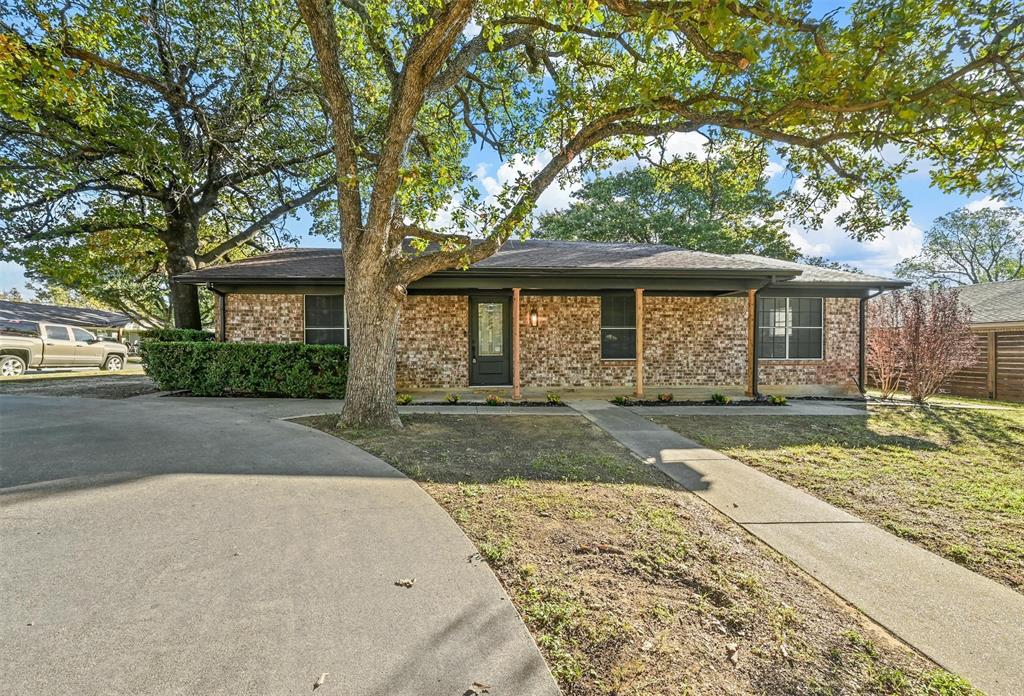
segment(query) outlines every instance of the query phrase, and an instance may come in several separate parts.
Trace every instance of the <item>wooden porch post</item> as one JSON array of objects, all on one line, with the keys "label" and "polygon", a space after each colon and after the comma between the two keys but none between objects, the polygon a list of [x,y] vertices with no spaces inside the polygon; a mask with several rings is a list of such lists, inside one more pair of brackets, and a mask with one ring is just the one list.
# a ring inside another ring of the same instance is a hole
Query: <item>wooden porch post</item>
[{"label": "wooden porch post", "polygon": [[747,373],[747,387],[745,394],[750,397],[754,396],[756,391],[756,387],[755,383],[757,370],[756,359],[755,337],[756,329],[756,290],[750,289],[748,292],[748,322],[747,353],[748,358]]},{"label": "wooden porch post", "polygon": [[996,372],[997,362],[997,333],[991,330],[987,335],[987,392],[990,399],[997,399],[997,376]]},{"label": "wooden porch post", "polygon": [[635,380],[636,385],[635,390],[635,396],[642,399],[644,395],[644,364],[643,359],[644,347],[643,288],[635,288],[636,337]]},{"label": "wooden porch post", "polygon": [[521,399],[520,355],[520,288],[513,288],[512,303],[511,313],[512,317],[512,368],[513,398],[517,400]]}]

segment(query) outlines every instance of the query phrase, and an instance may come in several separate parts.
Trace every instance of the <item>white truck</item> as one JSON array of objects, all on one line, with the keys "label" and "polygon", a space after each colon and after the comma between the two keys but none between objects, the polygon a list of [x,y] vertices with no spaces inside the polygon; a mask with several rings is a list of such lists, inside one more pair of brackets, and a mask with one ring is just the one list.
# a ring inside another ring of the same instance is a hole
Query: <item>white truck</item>
[{"label": "white truck", "polygon": [[120,370],[124,367],[128,351],[128,346],[114,340],[100,337],[85,329],[70,325],[9,319],[0,319],[0,377],[19,376],[29,369],[38,369],[52,367],[98,367],[104,370]]}]

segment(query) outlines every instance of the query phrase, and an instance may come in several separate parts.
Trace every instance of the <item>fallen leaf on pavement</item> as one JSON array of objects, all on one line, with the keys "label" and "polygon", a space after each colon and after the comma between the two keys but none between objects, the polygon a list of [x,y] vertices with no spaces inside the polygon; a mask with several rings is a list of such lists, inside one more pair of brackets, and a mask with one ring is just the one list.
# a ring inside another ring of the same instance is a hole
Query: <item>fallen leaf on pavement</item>
[{"label": "fallen leaf on pavement", "polygon": [[313,690],[315,690],[324,684],[325,680],[329,673],[322,673],[317,680],[313,683]]},{"label": "fallen leaf on pavement", "polygon": [[416,579],[414,578],[408,578],[406,579],[400,579],[394,583],[395,585],[407,588],[411,588],[414,584]]}]

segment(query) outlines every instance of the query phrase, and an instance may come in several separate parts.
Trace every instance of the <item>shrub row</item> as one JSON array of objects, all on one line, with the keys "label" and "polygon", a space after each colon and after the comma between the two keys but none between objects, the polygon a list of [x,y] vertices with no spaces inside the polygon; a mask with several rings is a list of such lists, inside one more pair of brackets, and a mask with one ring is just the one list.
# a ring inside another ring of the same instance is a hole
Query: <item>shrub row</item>
[{"label": "shrub row", "polygon": [[144,331],[140,333],[140,341],[180,342],[178,341],[191,342],[211,341],[215,338],[212,332],[193,329],[184,329],[172,328],[170,329],[153,329]]},{"label": "shrub row", "polygon": [[142,363],[146,371],[163,391],[186,390],[198,396],[242,395],[249,396],[279,396],[313,398],[341,398],[345,395],[348,361],[348,348],[334,345],[225,343],[200,341],[162,342],[149,340],[141,344]]}]

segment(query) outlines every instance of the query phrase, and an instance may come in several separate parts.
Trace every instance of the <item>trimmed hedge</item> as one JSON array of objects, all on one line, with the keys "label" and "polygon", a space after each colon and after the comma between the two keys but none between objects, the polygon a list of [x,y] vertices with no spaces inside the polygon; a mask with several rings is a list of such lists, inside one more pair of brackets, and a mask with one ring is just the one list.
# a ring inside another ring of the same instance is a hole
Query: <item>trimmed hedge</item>
[{"label": "trimmed hedge", "polygon": [[215,342],[170,342],[144,341],[140,347],[144,369],[163,391],[186,390],[197,396],[282,396],[302,398],[342,398],[345,393],[348,363],[348,348],[335,345],[219,343]]},{"label": "trimmed hedge", "polygon": [[175,329],[153,329],[144,331],[140,333],[140,341],[182,342],[213,341],[215,336],[212,332],[193,329]]}]

